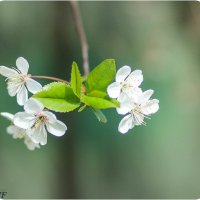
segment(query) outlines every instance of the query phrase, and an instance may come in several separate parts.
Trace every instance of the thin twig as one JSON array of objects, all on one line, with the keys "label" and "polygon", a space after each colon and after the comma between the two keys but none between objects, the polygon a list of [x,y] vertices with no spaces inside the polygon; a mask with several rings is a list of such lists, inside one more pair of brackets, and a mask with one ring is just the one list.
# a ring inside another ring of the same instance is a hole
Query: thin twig
[{"label": "thin twig", "polygon": [[42,79],[55,80],[53,81],[63,82],[69,84],[69,82],[65,80],[53,77],[45,76],[31,76],[31,78]]},{"label": "thin twig", "polygon": [[87,40],[84,29],[80,13],[79,7],[77,1],[73,0],[68,1],[70,2],[71,7],[74,20],[75,24],[76,30],[78,34],[81,45],[82,56],[83,62],[83,67],[84,73],[86,76],[89,72],[89,68],[88,53],[88,45]]}]

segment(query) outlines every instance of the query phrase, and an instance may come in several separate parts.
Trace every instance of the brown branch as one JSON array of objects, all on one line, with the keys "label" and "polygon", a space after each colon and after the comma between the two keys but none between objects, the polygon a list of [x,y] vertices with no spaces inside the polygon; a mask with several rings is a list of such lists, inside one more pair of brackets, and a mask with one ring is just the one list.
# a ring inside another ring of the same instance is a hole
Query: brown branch
[{"label": "brown branch", "polygon": [[31,76],[31,78],[42,79],[55,80],[53,81],[63,82],[69,84],[69,82],[65,80],[53,77],[45,76]]},{"label": "brown branch", "polygon": [[89,72],[89,68],[88,53],[88,45],[87,40],[84,29],[82,21],[78,4],[78,2],[74,0],[69,0],[71,7],[74,20],[75,24],[75,27],[78,34],[81,46],[82,55],[83,63],[83,67],[84,73],[86,76]]}]

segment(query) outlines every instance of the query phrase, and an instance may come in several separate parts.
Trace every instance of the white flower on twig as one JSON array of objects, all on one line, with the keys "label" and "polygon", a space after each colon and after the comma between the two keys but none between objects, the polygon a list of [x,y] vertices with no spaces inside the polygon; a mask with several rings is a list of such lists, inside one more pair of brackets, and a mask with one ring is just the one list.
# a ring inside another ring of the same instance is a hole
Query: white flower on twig
[{"label": "white flower on twig", "polygon": [[17,101],[19,105],[24,105],[24,104],[28,99],[28,90],[29,91],[34,94],[41,90],[42,88],[41,84],[30,78],[32,76],[28,74],[29,65],[27,61],[27,60],[22,57],[20,57],[16,60],[16,64],[17,68],[13,68],[13,69],[3,66],[0,66],[0,74],[6,77],[7,82],[7,86],[8,92],[10,96],[14,96],[17,95]]},{"label": "white flower on twig", "polygon": [[132,95],[124,95],[120,98],[118,99],[120,103],[120,108],[117,108],[117,112],[124,115],[127,114],[121,121],[118,128],[119,132],[124,133],[122,134],[127,133],[129,129],[132,129],[135,125],[139,125],[144,124],[145,126],[144,118],[149,118],[150,115],[157,112],[159,108],[159,100],[155,99],[150,99],[153,93],[153,90],[148,90],[144,92],[141,91],[137,93],[132,93]]},{"label": "white flower on twig", "polygon": [[12,135],[14,139],[24,139],[24,142],[28,149],[30,150],[34,150],[36,148],[40,148],[39,144],[36,143],[32,141],[30,137],[27,134],[27,130],[21,128],[16,126],[16,125],[13,124],[14,116],[15,115],[6,112],[2,112],[1,114],[0,112],[1,116],[2,116],[6,118],[12,122],[12,125],[8,126],[7,129],[8,134]]},{"label": "white flower on twig", "polygon": [[136,89],[139,87],[143,80],[142,70],[135,70],[132,72],[131,73],[131,68],[128,66],[124,66],[118,70],[116,74],[116,82],[111,83],[108,87],[107,89],[108,95],[112,98],[117,98],[119,97],[121,93],[126,93],[126,94],[131,92],[131,90]]},{"label": "white flower on twig", "polygon": [[27,129],[27,132],[31,139],[36,143],[40,143],[41,145],[45,145],[47,142],[47,131],[52,134],[56,136],[60,136],[64,135],[67,129],[67,126],[62,122],[58,120],[57,119],[55,115],[51,112],[44,110],[44,106],[37,100],[32,98],[25,103],[24,108],[25,112],[21,112],[17,113],[14,117],[14,123],[15,125],[21,127],[19,128]]}]

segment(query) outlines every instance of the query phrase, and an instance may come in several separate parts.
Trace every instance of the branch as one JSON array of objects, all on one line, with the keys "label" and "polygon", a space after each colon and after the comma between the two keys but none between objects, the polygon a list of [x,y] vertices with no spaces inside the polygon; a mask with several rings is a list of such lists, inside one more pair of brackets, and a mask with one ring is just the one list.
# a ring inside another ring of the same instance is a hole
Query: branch
[{"label": "branch", "polygon": [[81,46],[82,55],[83,63],[83,67],[84,73],[86,76],[89,72],[89,68],[88,55],[88,45],[87,40],[84,29],[82,22],[82,21],[79,8],[77,1],[73,0],[68,1],[70,2],[71,7],[74,20],[75,24],[75,27],[78,34]]},{"label": "branch", "polygon": [[55,80],[53,81],[63,82],[67,84],[69,84],[69,82],[65,80],[53,77],[45,76],[30,76],[30,78],[42,79]]}]

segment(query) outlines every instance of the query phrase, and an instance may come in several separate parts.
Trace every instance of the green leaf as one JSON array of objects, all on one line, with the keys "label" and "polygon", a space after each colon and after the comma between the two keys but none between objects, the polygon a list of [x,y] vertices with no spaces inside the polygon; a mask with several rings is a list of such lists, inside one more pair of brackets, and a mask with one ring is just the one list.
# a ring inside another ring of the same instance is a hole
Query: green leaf
[{"label": "green leaf", "polygon": [[107,93],[101,91],[95,90],[91,91],[88,95],[89,96],[96,97],[103,98],[107,96]]},{"label": "green leaf", "polygon": [[88,105],[84,105],[80,107],[78,111],[79,112],[83,111],[86,107]]},{"label": "green leaf", "polygon": [[92,97],[83,95],[82,97],[81,95],[81,101],[87,105],[90,106],[94,108],[101,109],[114,108],[119,106],[119,102],[115,100],[115,101],[107,99],[100,98],[96,97]]},{"label": "green leaf", "polygon": [[99,122],[106,123],[107,123],[107,118],[106,117],[101,110],[92,108],[92,110],[95,115],[99,121]]},{"label": "green leaf", "polygon": [[71,86],[73,91],[76,95],[76,96],[80,97],[81,93],[81,88],[82,82],[80,72],[76,63],[74,61],[72,65],[71,78]]},{"label": "green leaf", "polygon": [[115,76],[116,72],[115,60],[113,59],[107,59],[102,62],[90,72],[87,78],[86,85],[86,92],[89,93],[94,90],[103,91],[101,92],[106,92],[107,87],[113,80]]},{"label": "green leaf", "polygon": [[43,90],[33,95],[33,98],[35,98],[39,100],[45,107],[51,110],[58,112],[67,112],[71,111],[75,109],[80,106],[80,101],[74,93],[71,87],[68,85],[64,83],[58,82],[53,82],[53,83],[46,85],[43,89]]}]

